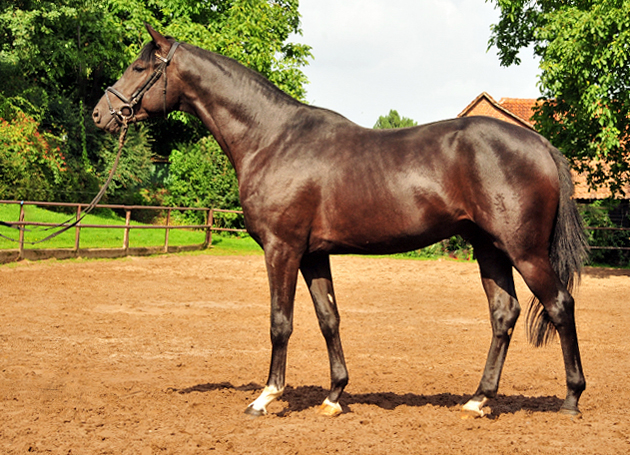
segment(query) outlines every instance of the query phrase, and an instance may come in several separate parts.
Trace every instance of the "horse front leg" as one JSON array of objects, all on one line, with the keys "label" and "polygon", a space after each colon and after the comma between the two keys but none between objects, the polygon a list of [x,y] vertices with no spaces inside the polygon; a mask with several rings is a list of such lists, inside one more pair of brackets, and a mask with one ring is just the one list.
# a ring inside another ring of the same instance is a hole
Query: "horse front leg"
[{"label": "horse front leg", "polygon": [[269,375],[265,388],[259,397],[246,409],[245,413],[254,416],[267,415],[267,405],[282,395],[285,385],[285,377],[288,342],[293,330],[293,322],[294,302],[299,261],[299,255],[289,248],[274,247],[265,249],[265,257],[271,296],[271,327],[270,331],[272,346],[272,351]]},{"label": "horse front leg", "polygon": [[475,250],[480,268],[483,286],[488,299],[492,329],[492,339],[481,381],[475,394],[462,408],[463,417],[482,417],[484,413],[483,408],[490,398],[496,397],[499,385],[500,378],[515,324],[520,314],[520,306],[517,300],[515,291],[511,264],[503,253],[492,246],[486,245],[483,249],[479,248]]},{"label": "horse front leg", "polygon": [[339,399],[349,380],[339,333],[340,319],[336,304],[330,267],[329,256],[325,254],[312,254],[305,256],[302,260],[300,268],[310,292],[315,308],[321,331],[326,341],[330,364],[331,386],[329,395],[322,404],[319,409],[320,414],[331,416],[335,416],[341,413],[342,409],[339,403]]}]

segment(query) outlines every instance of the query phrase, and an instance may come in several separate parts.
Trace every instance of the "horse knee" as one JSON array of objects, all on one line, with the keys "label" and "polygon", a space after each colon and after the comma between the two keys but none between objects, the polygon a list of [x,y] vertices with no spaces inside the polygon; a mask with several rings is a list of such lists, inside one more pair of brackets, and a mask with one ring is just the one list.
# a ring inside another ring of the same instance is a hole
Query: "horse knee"
[{"label": "horse knee", "polygon": [[330,315],[324,318],[318,318],[319,322],[320,329],[325,339],[329,339],[335,336],[339,333],[340,322],[338,317],[334,317]]},{"label": "horse knee", "polygon": [[324,304],[316,303],[315,307],[320,329],[326,339],[338,335],[340,324],[340,317],[332,301],[330,303]]},{"label": "horse knee", "polygon": [[291,335],[292,335],[293,327],[292,321],[288,318],[282,315],[278,315],[273,317],[271,323],[271,328],[270,332],[273,345],[286,345]]}]

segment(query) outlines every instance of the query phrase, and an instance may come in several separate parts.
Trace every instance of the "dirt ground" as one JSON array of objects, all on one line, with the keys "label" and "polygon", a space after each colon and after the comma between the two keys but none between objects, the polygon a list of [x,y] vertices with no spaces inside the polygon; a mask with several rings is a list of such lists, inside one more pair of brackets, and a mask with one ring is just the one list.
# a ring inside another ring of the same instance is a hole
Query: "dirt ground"
[{"label": "dirt ground", "polygon": [[[314,410],[325,397],[330,380],[325,346],[304,283],[300,281],[296,299],[295,330],[289,347],[288,386],[283,397],[269,406],[269,416],[253,419],[242,413],[266,381],[270,354],[267,280],[262,256],[171,255],[159,257],[98,261],[51,261],[0,266],[0,453],[107,454],[193,454],[216,453],[255,454],[543,453],[604,454],[630,453],[630,356],[630,271],[587,269],[576,297],[578,329],[588,387],[581,400],[582,419],[557,415],[565,393],[564,372],[559,343],[538,350],[526,344],[522,318],[517,325],[497,398],[491,404],[491,415],[475,420],[461,420],[459,408],[477,388],[490,340],[488,310],[475,263],[466,262],[334,257],[332,263],[350,382],[341,400],[345,412],[336,418],[320,417]],[[523,307],[530,294],[519,279],[517,285]]]}]

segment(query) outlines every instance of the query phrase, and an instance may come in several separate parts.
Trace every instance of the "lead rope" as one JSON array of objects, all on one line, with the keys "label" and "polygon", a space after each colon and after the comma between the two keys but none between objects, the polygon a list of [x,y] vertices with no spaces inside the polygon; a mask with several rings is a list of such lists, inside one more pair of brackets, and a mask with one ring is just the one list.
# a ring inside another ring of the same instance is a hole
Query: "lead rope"
[{"label": "lead rope", "polygon": [[[114,162],[107,179],[98,193],[87,207],[80,217],[68,225],[71,219],[57,225],[42,230],[45,231],[61,227],[61,229],[38,241],[23,241],[24,244],[34,245],[51,239],[65,232],[75,226],[87,215],[92,211],[101,200],[113,178],[119,162],[126,138],[128,129],[126,118],[122,124],[119,138],[118,151]],[[20,230],[29,231],[22,226],[15,226],[15,223],[0,222],[4,226],[6,226]],[[19,240],[0,234],[1,237],[19,244]]]}]

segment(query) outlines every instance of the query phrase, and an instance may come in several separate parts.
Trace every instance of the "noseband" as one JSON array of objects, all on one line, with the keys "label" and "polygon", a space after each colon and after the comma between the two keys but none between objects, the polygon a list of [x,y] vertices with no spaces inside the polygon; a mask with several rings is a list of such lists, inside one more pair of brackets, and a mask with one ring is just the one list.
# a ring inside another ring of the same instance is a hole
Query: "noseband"
[{"label": "noseband", "polygon": [[[166,69],[180,43],[174,41],[166,58],[162,57],[156,53],[155,56],[161,61],[155,69],[150,77],[133,93],[129,99],[117,90],[112,87],[108,87],[105,92],[105,96],[109,107],[109,111],[112,116],[112,120],[114,119],[121,125],[125,125],[133,121],[135,117],[134,106],[139,103],[144,95],[158,80],[164,74],[163,102],[164,114],[166,117],[166,101],[167,79]],[[121,100],[124,104],[117,109],[114,108],[109,97],[109,93],[113,94]]]}]

